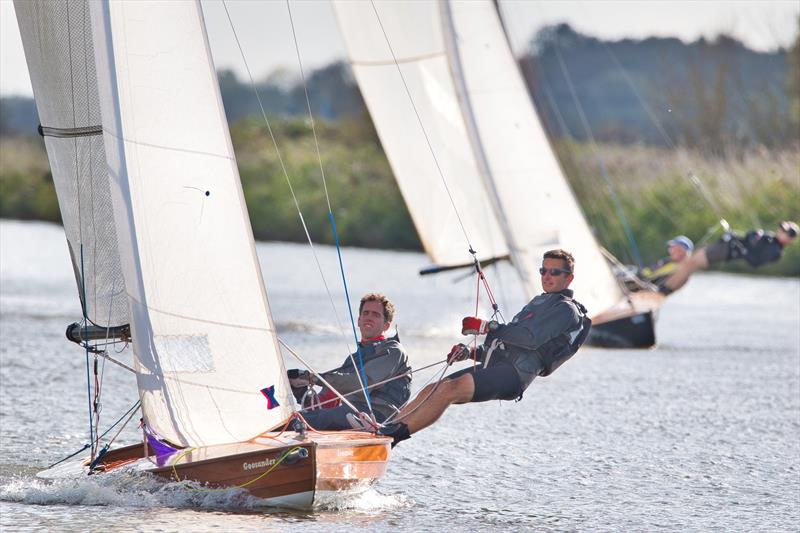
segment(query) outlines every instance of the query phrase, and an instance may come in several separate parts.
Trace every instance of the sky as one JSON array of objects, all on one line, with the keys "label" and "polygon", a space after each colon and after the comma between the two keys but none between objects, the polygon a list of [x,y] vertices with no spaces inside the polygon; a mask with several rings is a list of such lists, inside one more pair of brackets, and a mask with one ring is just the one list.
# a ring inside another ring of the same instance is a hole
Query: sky
[{"label": "sky", "polygon": [[[643,38],[651,36],[676,37],[688,42],[701,37],[712,39],[721,33],[732,35],[753,49],[764,51],[789,46],[797,33],[800,0],[500,0],[506,24],[515,50],[522,50],[534,32],[545,25],[566,22],[582,33],[606,39]],[[277,69],[298,72],[298,62],[286,2],[279,0],[227,0],[227,7],[254,77],[258,82]],[[334,15],[328,0],[291,0],[292,17],[303,67],[308,71],[344,57],[344,46],[339,35]],[[32,95],[31,88],[11,0],[0,0],[0,95]],[[202,0],[211,46],[217,68],[232,68],[244,80],[247,74],[221,0]]]}]

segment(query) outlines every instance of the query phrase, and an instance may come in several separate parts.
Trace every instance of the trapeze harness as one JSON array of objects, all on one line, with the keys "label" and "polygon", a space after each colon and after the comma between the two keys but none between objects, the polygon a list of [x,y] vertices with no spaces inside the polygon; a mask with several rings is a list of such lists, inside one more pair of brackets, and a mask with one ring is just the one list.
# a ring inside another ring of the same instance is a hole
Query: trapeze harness
[{"label": "trapeze harness", "polygon": [[761,230],[749,231],[743,238],[733,233],[725,233],[719,241],[707,249],[707,256],[709,263],[724,261],[730,261],[741,258],[745,260],[751,267],[758,267],[770,262],[779,261],[783,252],[783,246],[773,233]]},{"label": "trapeze harness", "polygon": [[568,288],[556,293],[544,293],[535,297],[516,315],[510,323],[501,325],[488,335],[483,345],[479,347],[479,355],[485,368],[501,364],[511,365],[517,372],[521,383],[520,400],[524,391],[536,377],[549,375],[575,354],[587,338],[591,328],[591,321],[588,317],[586,308],[572,297],[573,292]]}]

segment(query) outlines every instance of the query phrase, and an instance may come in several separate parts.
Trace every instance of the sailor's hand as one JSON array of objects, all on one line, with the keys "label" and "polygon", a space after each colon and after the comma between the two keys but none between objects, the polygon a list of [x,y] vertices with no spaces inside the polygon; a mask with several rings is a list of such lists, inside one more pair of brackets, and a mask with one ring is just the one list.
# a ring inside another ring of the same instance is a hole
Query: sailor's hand
[{"label": "sailor's hand", "polygon": [[462,335],[483,335],[491,331],[493,331],[500,325],[495,321],[487,321],[474,317],[465,317],[462,321]]},{"label": "sailor's hand", "polygon": [[465,345],[460,343],[453,346],[447,356],[448,365],[452,364],[456,362],[465,360],[469,358],[471,354],[471,350]]}]

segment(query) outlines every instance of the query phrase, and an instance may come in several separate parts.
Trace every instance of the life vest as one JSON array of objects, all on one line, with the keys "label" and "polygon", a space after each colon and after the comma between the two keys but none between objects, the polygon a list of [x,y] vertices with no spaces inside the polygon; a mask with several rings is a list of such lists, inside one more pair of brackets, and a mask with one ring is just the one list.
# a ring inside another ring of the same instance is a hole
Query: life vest
[{"label": "life vest", "polygon": [[[537,296],[516,315],[509,327],[501,327],[487,337],[483,347],[485,366],[493,366],[497,364],[511,364],[519,375],[523,392],[536,377],[549,375],[577,352],[588,336],[592,324],[585,307],[571,297],[571,291],[563,291],[559,293],[550,293]],[[565,303],[575,312],[571,314],[553,309]],[[543,335],[549,338],[545,341],[540,343],[537,338]],[[530,335],[525,335],[526,329]]]}]

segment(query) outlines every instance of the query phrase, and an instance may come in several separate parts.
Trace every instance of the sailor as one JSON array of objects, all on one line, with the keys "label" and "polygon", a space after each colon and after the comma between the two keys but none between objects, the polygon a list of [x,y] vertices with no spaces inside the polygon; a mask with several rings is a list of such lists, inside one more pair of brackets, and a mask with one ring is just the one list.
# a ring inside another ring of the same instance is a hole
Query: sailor
[{"label": "sailor", "polygon": [[676,271],[664,281],[664,286],[669,290],[673,291],[683,286],[691,275],[698,270],[705,269],[714,264],[742,259],[752,267],[757,268],[769,263],[778,261],[782,256],[785,247],[791,244],[796,240],[798,233],[798,224],[791,221],[782,221],[775,233],[761,229],[751,230],[742,237],[733,232],[727,232],[716,242],[706,247],[700,248],[689,260],[684,262]]},{"label": "sailor", "polygon": [[743,259],[751,266],[756,268],[768,263],[778,261],[782,256],[784,247],[791,243],[796,239],[798,232],[798,225],[790,221],[782,221],[775,233],[761,229],[751,230],[742,237],[733,232],[727,232],[716,242],[705,248],[704,252],[706,265],[722,262],[732,261],[739,258]]},{"label": "sailor", "polygon": [[688,258],[692,253],[694,249],[694,245],[691,239],[684,235],[679,235],[667,242],[667,246],[668,256],[661,259],[651,266],[643,268],[640,272],[640,276],[658,287],[659,291],[665,294],[673,292],[665,287],[664,283],[669,276],[676,272],[680,263]]},{"label": "sailor", "polygon": [[547,376],[576,353],[588,335],[591,324],[584,307],[573,298],[573,292],[568,288],[574,277],[574,257],[564,250],[552,250],[545,253],[540,271],[544,293],[533,298],[507,325],[466,316],[462,322],[462,335],[487,335],[483,344],[472,350],[463,344],[454,345],[448,356],[449,363],[474,357],[475,363],[446,377],[439,383],[428,385],[395,418],[398,422],[385,426],[380,433],[393,437],[393,445],[435,422],[450,405],[493,400],[520,400],[526,389],[537,376]]},{"label": "sailor", "polygon": [[[383,335],[389,328],[394,317],[395,307],[383,294],[372,293],[364,295],[360,302],[357,324],[361,334],[358,350],[348,357],[340,367],[321,374],[324,381],[349,400],[358,411],[354,412],[348,405],[340,405],[336,395],[331,391],[323,387],[319,398],[322,408],[302,411],[302,415],[314,430],[364,429],[364,421],[357,419],[359,412],[369,412],[366,396],[362,390],[362,375],[366,376],[368,387],[378,383],[387,382],[368,390],[369,399],[375,419],[379,423],[398,411],[410,398],[411,374],[407,356],[397,336],[387,338]],[[319,381],[310,372],[293,369],[288,371],[293,392],[298,402]],[[363,361],[363,374],[360,366]]]}]

